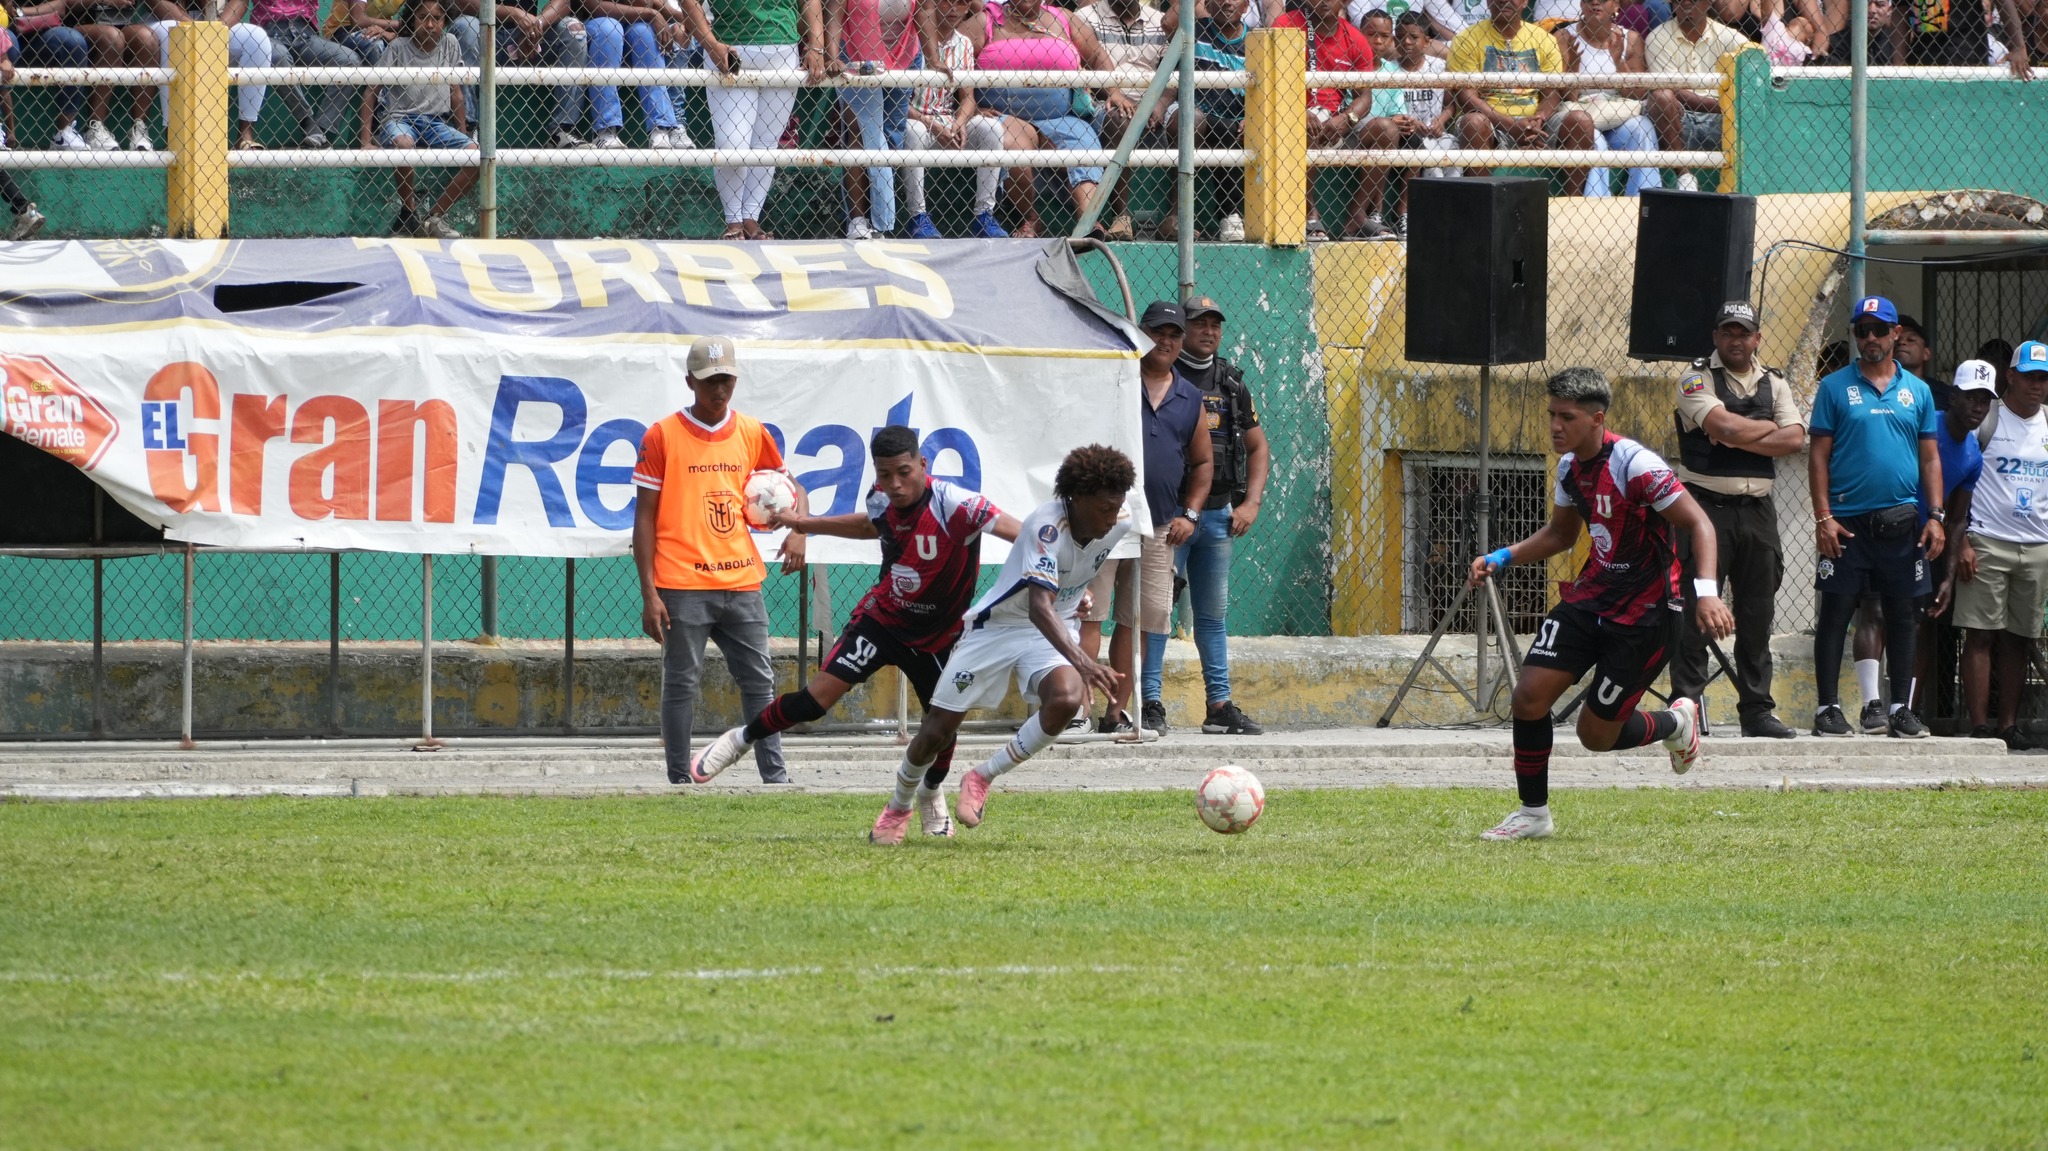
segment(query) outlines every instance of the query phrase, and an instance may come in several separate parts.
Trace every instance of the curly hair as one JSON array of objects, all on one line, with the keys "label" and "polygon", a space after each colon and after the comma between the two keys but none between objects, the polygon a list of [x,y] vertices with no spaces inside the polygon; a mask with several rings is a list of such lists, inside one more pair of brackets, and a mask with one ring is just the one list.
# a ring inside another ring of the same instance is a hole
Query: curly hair
[{"label": "curly hair", "polygon": [[1588,367],[1571,367],[1557,373],[1548,379],[1546,390],[1551,397],[1577,403],[1590,408],[1606,409],[1612,405],[1612,391],[1608,379],[1596,369]]},{"label": "curly hair", "polygon": [[1124,494],[1134,485],[1136,477],[1135,469],[1129,458],[1115,448],[1097,444],[1077,448],[1068,453],[1056,472],[1054,483],[1054,495],[1060,499],[1069,500],[1102,493]]}]

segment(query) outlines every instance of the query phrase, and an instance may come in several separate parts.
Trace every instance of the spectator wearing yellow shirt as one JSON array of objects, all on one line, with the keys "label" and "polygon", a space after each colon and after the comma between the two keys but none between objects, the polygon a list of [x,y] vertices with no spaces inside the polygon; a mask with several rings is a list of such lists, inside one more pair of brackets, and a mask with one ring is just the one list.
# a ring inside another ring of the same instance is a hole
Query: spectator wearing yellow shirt
[{"label": "spectator wearing yellow shirt", "polygon": [[[1651,31],[1644,40],[1649,72],[1716,73],[1722,55],[1744,49],[1750,42],[1738,31],[1709,17],[1709,0],[1672,0],[1673,19]],[[1721,147],[1722,121],[1718,92],[1714,89],[1656,90],[1645,99],[1646,112],[1656,129],[1661,149],[1715,151]],[[1680,171],[1675,187],[1683,191],[1698,190],[1697,179],[1691,171]]]},{"label": "spectator wearing yellow shirt", "polygon": [[[1568,149],[1593,149],[1595,133],[1592,118],[1582,110],[1558,112],[1561,90],[1524,88],[1459,89],[1455,97],[1463,111],[1457,122],[1462,147],[1470,149],[1506,149],[1552,147]],[[1470,24],[1453,39],[1445,66],[1449,72],[1526,73],[1563,73],[1562,57],[1552,34],[1522,20],[1522,0],[1488,0],[1489,20]],[[1588,174],[1585,168],[1565,169],[1565,190],[1568,195],[1582,195]],[[1490,169],[1467,169],[1468,175],[1489,176]]]}]

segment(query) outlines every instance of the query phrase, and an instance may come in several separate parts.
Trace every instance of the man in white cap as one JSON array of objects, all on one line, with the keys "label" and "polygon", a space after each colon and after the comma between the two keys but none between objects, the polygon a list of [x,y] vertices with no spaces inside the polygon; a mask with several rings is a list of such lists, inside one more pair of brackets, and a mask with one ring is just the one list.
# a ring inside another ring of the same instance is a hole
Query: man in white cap
[{"label": "man in white cap", "polygon": [[[733,340],[709,335],[693,342],[685,365],[694,403],[653,423],[644,436],[633,479],[638,490],[632,543],[643,603],[643,632],[664,646],[661,725],[669,783],[680,784],[689,778],[692,734],[706,639],[716,640],[741,694],[743,719],[751,720],[775,699],[766,610],[760,589],[766,570],[744,515],[744,487],[755,470],[785,470],[779,449],[761,422],[730,408],[739,373]],[[778,734],[755,743],[755,759],[764,783],[788,783]],[[781,555],[785,572],[801,568],[805,537],[792,531],[787,537]]]},{"label": "man in white cap", "polygon": [[[1959,487],[1949,498],[1958,524],[1967,526],[1954,555],[1955,623],[1966,630],[1962,668],[1963,689],[1973,737],[1998,736],[2015,749],[2024,743],[2016,730],[2020,686],[2024,683],[2028,648],[2040,638],[2048,602],[2048,413],[2042,409],[2048,394],[2048,345],[2031,340],[2015,350],[2009,388],[1969,438],[1993,467],[1980,467],[1973,487]],[[1997,724],[1992,724],[1989,711],[1993,679],[2000,686]]]},{"label": "man in white cap", "polygon": [[[1995,400],[1999,371],[1988,360],[1974,359],[1960,362],[1953,375],[1953,385],[1942,385],[1943,411],[1935,441],[1942,468],[1941,506],[1953,514],[1955,493],[1975,487],[1983,458],[1977,434]],[[1916,679],[1920,698],[1927,698],[1936,691],[1935,684],[1955,675],[1955,668],[1938,665],[1936,656],[1955,650],[1951,639],[1954,587],[1952,548],[1928,563],[1934,592],[1928,600],[1916,643]],[[1871,659],[1882,653],[1883,631],[1872,609],[1871,629],[1877,635]],[[1930,518],[1935,504],[1924,488],[1920,494],[1921,518]],[[1859,657],[1864,653],[1865,629],[1860,613],[1856,641]]]}]

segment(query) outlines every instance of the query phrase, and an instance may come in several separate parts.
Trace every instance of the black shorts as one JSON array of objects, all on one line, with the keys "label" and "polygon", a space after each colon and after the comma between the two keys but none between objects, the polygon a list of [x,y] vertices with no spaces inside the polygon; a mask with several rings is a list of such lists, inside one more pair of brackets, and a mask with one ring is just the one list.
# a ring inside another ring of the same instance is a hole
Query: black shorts
[{"label": "black shorts", "polygon": [[864,615],[857,614],[847,624],[820,669],[849,684],[862,684],[885,666],[894,666],[903,673],[921,706],[927,705],[944,668],[948,652],[932,653],[918,650],[902,643],[888,628]]},{"label": "black shorts", "polygon": [[1878,512],[1838,517],[1842,527],[1854,534],[1843,540],[1841,557],[1819,557],[1816,563],[1816,589],[1824,593],[1915,599],[1932,593],[1931,571],[1918,541],[1922,528],[1912,505],[1900,505],[1913,515],[1897,514],[1888,525],[1879,519],[1887,514]]},{"label": "black shorts", "polygon": [[1560,602],[1539,625],[1536,642],[1524,656],[1524,666],[1563,670],[1577,679],[1589,669],[1596,669],[1596,678],[1582,705],[1597,717],[1611,722],[1629,713],[1669,662],[1676,618],[1642,625],[1616,625],[1579,606]]}]

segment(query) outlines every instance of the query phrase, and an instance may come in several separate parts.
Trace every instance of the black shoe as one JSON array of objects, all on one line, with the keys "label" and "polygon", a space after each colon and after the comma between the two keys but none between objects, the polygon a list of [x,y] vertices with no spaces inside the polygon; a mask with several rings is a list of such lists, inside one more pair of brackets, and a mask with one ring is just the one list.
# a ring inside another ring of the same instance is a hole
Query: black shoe
[{"label": "black shoe", "polygon": [[1784,739],[1796,738],[1796,733],[1773,714],[1767,713],[1744,721],[1741,726],[1742,735],[1749,737]]},{"label": "black shoe", "polygon": [[594,148],[592,142],[579,136],[572,128],[565,126],[557,126],[552,139],[553,145],[556,149],[578,150]]},{"label": "black shoe", "polygon": [[1840,705],[1829,705],[1817,713],[1811,733],[1816,736],[1845,737],[1853,734]]},{"label": "black shoe", "polygon": [[1929,729],[1913,713],[1910,708],[1901,706],[1891,711],[1888,717],[1888,732],[1891,738],[1923,739],[1929,735]]},{"label": "black shoe", "polygon": [[1989,724],[1975,726],[1968,732],[1968,738],[1975,739],[2002,739],[2003,737],[2000,732]]},{"label": "black shoe", "polygon": [[1116,735],[1134,733],[1136,728],[1128,711],[1119,711],[1114,718],[1106,713],[1097,723],[1097,733],[1102,734]]},{"label": "black shoe", "polygon": [[1159,700],[1145,700],[1141,710],[1143,728],[1163,735],[1168,731],[1163,703]]},{"label": "black shoe", "polygon": [[2001,739],[2006,745],[2009,751],[2021,751],[2032,750],[2034,746],[2031,740],[2021,733],[2015,726],[1996,733],[1995,737]]},{"label": "black shoe", "polygon": [[1200,730],[1205,734],[1248,735],[1263,735],[1263,728],[1248,717],[1230,700],[1209,707]]},{"label": "black shoe", "polygon": [[1883,701],[1874,700],[1865,704],[1860,714],[1859,722],[1863,732],[1872,734],[1883,733],[1888,730],[1887,707]]}]

